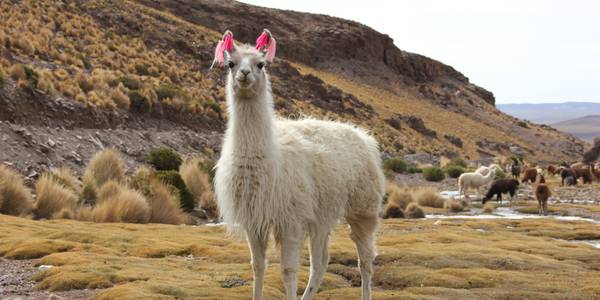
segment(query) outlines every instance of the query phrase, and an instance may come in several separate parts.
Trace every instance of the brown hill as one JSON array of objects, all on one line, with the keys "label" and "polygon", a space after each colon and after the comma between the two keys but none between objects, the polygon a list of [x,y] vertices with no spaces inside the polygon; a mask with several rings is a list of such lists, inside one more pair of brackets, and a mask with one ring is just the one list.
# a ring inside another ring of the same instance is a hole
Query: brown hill
[{"label": "brown hill", "polygon": [[140,160],[149,147],[168,146],[185,153],[195,152],[204,147],[219,149],[219,135],[224,125],[223,70],[208,72],[214,46],[224,28],[231,28],[239,41],[252,42],[263,27],[269,27],[278,38],[279,58],[270,68],[274,80],[273,88],[279,113],[286,116],[311,115],[354,122],[372,130],[387,153],[429,152],[435,155],[462,156],[473,159],[483,156],[509,155],[514,146],[523,148],[527,157],[548,160],[570,160],[580,157],[585,143],[573,137],[548,128],[517,120],[496,110],[492,93],[470,83],[466,77],[451,67],[425,57],[399,50],[390,38],[358,23],[325,16],[261,8],[230,1],[94,1],[3,1],[0,5],[0,72],[3,78],[0,90],[0,130],[4,142],[0,146],[0,160],[14,162],[24,173],[41,167],[67,163],[76,168],[100,147],[113,146],[127,154],[130,164]]},{"label": "brown hill", "polygon": [[590,115],[583,117],[577,118],[564,121],[553,124],[551,126],[561,131],[569,133],[580,138],[589,142],[593,142],[594,138],[600,137],[600,115]]}]

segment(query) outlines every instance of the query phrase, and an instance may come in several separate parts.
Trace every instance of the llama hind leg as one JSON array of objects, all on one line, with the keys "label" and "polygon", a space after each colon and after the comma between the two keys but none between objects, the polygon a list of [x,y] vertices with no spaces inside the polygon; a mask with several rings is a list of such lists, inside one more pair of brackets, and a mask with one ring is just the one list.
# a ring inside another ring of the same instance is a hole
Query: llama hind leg
[{"label": "llama hind leg", "polygon": [[329,260],[328,244],[329,238],[329,232],[327,229],[326,231],[316,232],[310,236],[310,254],[311,270],[309,280],[301,300],[306,300],[313,299],[317,292],[327,268]]},{"label": "llama hind leg", "polygon": [[262,294],[264,282],[264,276],[266,265],[266,252],[268,241],[268,237],[263,237],[252,234],[247,234],[249,246],[251,251],[251,256],[253,272],[254,276],[253,289],[253,299],[258,300],[262,299]]},{"label": "llama hind leg", "polygon": [[289,232],[283,233],[280,240],[281,248],[281,271],[284,285],[286,292],[286,299],[291,300],[295,300],[297,296],[297,279],[296,275],[299,267],[299,261],[300,251],[302,247],[304,234],[297,231],[292,232],[294,233]]},{"label": "llama hind leg", "polygon": [[351,238],[355,244],[358,252],[359,260],[358,262],[361,276],[362,292],[362,300],[371,300],[371,279],[373,271],[372,266],[376,255],[375,244],[375,232],[378,221],[376,216],[369,216],[367,217],[363,217],[348,219],[348,221],[351,227]]}]

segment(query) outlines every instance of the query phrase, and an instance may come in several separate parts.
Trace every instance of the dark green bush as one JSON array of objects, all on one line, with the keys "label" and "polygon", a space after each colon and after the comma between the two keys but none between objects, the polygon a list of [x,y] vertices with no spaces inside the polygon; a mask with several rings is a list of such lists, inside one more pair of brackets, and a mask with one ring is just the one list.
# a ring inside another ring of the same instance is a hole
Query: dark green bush
[{"label": "dark green bush", "polygon": [[388,159],[384,160],[383,165],[384,169],[393,171],[394,172],[398,173],[402,173],[406,172],[408,168],[408,165],[405,160],[401,157],[393,157]]},{"label": "dark green bush", "polygon": [[409,174],[422,173],[423,170],[415,165],[410,165],[407,169],[407,171]]},{"label": "dark green bush", "polygon": [[465,170],[462,166],[456,165],[447,165],[445,169],[447,175],[452,178],[458,178],[461,174],[465,172]]},{"label": "dark green bush", "polygon": [[155,169],[160,171],[171,170],[177,171],[182,163],[182,159],[180,155],[172,149],[168,148],[155,148],[150,150],[150,151],[145,157],[146,162],[152,165]]},{"label": "dark green bush", "polygon": [[145,76],[149,76],[150,74],[149,69],[149,65],[147,64],[136,64],[134,67],[136,71],[137,74],[140,75]]},{"label": "dark green bush", "polygon": [[194,196],[190,193],[180,175],[178,171],[174,170],[166,170],[164,171],[157,171],[156,174],[159,179],[172,188],[175,194],[179,195],[180,205],[183,210],[187,212],[191,212],[194,208],[196,204],[195,201]]},{"label": "dark green bush", "polygon": [[130,91],[129,91],[128,95],[130,100],[130,110],[143,113],[152,111],[151,110],[151,105],[150,100],[139,92],[134,90]]},{"label": "dark green bush", "polygon": [[4,75],[1,71],[0,74],[0,87],[1,87],[3,86],[5,81]]},{"label": "dark green bush", "polygon": [[506,173],[502,170],[501,169],[497,169],[495,175],[495,179],[504,179],[506,177]]},{"label": "dark green bush", "polygon": [[27,85],[28,88],[33,91],[37,87],[39,78],[39,75],[33,69],[28,66],[25,66],[24,64],[23,68],[25,72],[28,84]]},{"label": "dark green bush", "polygon": [[219,113],[223,112],[222,111],[221,106],[216,102],[211,100],[209,101],[204,103],[204,107],[207,108],[207,107],[211,108],[214,112]]},{"label": "dark green bush", "polygon": [[436,182],[443,180],[445,177],[444,172],[438,167],[432,167],[434,166],[430,167],[423,168],[423,176],[427,181],[431,181]]}]

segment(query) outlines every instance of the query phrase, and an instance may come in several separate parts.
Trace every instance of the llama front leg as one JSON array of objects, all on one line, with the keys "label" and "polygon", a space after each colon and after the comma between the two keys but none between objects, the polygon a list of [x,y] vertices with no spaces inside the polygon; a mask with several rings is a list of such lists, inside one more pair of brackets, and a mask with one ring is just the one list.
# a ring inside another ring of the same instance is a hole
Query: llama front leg
[{"label": "llama front leg", "polygon": [[327,268],[329,260],[328,244],[329,238],[329,230],[324,232],[319,232],[312,234],[310,242],[310,252],[311,270],[309,280],[301,300],[306,300],[313,299],[317,292]]},{"label": "llama front leg", "polygon": [[248,241],[251,252],[251,256],[253,272],[254,276],[253,289],[253,299],[258,300],[262,299],[262,294],[264,282],[264,276],[266,265],[266,251],[268,243],[268,237],[257,236],[257,235],[248,233],[247,236]]},{"label": "llama front leg", "polygon": [[296,275],[299,267],[299,258],[303,240],[303,234],[297,234],[283,233],[281,241],[281,271],[286,292],[286,299],[291,300],[295,300],[297,296],[297,279]]}]

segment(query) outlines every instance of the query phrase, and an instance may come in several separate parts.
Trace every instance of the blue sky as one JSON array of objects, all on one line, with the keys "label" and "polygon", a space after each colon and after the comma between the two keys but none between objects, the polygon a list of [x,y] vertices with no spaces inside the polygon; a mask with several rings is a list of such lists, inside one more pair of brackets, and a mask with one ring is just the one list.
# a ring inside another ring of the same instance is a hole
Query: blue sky
[{"label": "blue sky", "polygon": [[554,1],[522,0],[492,1],[458,0],[453,1],[431,0],[384,1],[378,0],[360,1],[324,0],[285,1],[267,0],[245,0],[241,2],[269,7],[325,14],[355,20],[391,36],[400,49],[425,55],[451,65],[464,74],[474,83],[494,92],[498,103],[587,101],[600,103],[600,1]]}]

